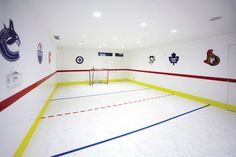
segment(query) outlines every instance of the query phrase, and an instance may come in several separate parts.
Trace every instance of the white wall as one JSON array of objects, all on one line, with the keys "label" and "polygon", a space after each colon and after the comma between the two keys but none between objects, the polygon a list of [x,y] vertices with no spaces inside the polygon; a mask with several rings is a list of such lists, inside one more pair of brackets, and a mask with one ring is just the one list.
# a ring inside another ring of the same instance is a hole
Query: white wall
[{"label": "white wall", "polygon": [[[229,78],[233,78],[236,79],[236,69],[235,65],[236,65],[235,63],[236,59],[236,44],[232,45],[229,45],[228,48],[228,76]],[[229,82],[228,85],[228,100],[229,104],[236,104],[236,83],[234,82]]]},{"label": "white wall", "polygon": [[[81,49],[77,50],[70,50],[60,49],[58,53],[57,54],[57,70],[83,70],[92,69],[93,67],[98,68],[104,68],[115,69],[126,68],[127,66],[127,53],[124,53],[124,57],[119,57],[111,56],[113,57],[103,56],[98,56],[98,51],[96,50],[86,50]],[[81,73],[75,72],[71,72],[69,73],[60,73],[58,79],[59,82],[84,81],[88,81],[88,72],[79,72]],[[109,75],[109,79],[112,79],[127,78],[127,72],[125,71],[110,71]],[[75,60],[77,56],[81,56],[84,58],[84,62],[81,64],[77,64]],[[110,52],[114,52],[118,53],[121,51],[107,51]]]},{"label": "white wall", "polygon": [[[129,62],[129,68],[134,69],[155,71],[171,73],[176,73],[185,74],[206,76],[228,78],[227,69],[227,62],[228,64],[227,55],[227,48],[229,44],[236,44],[236,34],[232,34],[230,35],[220,36],[211,38],[193,41],[171,45],[167,45],[154,47],[135,51],[129,52],[128,58]],[[132,79],[156,85],[190,94],[202,97],[211,99],[222,102],[227,103],[227,82],[225,82],[206,80],[163,75],[152,74],[133,72],[128,76]],[[210,66],[202,62],[206,59],[206,54],[208,49],[214,49],[215,54],[220,57],[221,61],[219,65],[215,66]],[[178,63],[174,65],[169,62],[168,57],[174,52],[180,57]],[[153,54],[156,58],[156,62],[151,65],[147,62],[149,62],[148,57]]]},{"label": "white wall", "polygon": [[[4,100],[29,86],[56,71],[56,48],[53,40],[46,31],[42,28],[42,24],[25,8],[21,1],[15,0],[0,1],[0,29],[3,29],[3,23],[9,28],[9,19],[12,19],[14,23],[14,28],[18,35],[21,41],[21,44],[19,48],[20,55],[20,59],[14,62],[9,62],[0,54],[0,101]],[[0,156],[12,156],[28,131],[44,104],[47,98],[52,91],[56,80],[54,76],[30,92],[2,111],[0,113],[0,128],[1,132],[0,137]],[[15,71],[20,72],[23,76],[22,82],[23,83],[14,88],[7,88],[7,80],[6,76]],[[43,59],[42,64],[38,64],[37,51],[37,46],[40,41],[43,46]],[[48,64],[48,52],[52,51],[52,62]]]}]

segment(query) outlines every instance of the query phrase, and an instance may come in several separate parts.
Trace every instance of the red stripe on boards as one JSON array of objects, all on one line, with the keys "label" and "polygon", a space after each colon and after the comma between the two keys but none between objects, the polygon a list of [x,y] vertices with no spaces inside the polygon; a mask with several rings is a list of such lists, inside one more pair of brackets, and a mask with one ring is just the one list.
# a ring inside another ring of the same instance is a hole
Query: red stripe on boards
[{"label": "red stripe on boards", "polygon": [[[47,76],[33,84],[29,86],[15,94],[11,96],[0,102],[0,112],[7,108],[8,107],[22,97],[38,86],[51,77],[55,74],[58,73],[63,72],[61,73],[68,72],[87,72],[91,69],[84,69],[80,70],[58,70],[55,72]],[[217,81],[227,82],[236,83],[236,79],[230,78],[213,77],[207,76],[194,75],[186,74],[170,73],[164,72],[152,71],[133,69],[107,69],[110,71],[129,71],[146,73],[150,73],[154,74],[165,75],[181,77],[193,78],[197,79],[201,79]]]},{"label": "red stripe on boards", "polygon": [[55,74],[57,73],[55,72],[47,76],[33,84],[29,86],[15,94],[0,102],[0,112],[2,111],[12,104],[25,95],[38,86],[48,79]]}]

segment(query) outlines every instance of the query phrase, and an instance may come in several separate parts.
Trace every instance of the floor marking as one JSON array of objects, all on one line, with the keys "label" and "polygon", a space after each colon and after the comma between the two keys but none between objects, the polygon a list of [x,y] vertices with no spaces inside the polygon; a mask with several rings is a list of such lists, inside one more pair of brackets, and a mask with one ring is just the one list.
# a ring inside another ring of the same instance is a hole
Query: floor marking
[{"label": "floor marking", "polygon": [[[118,107],[122,105],[126,105],[134,103],[142,102],[143,101],[152,100],[152,98],[144,98],[146,99],[142,99],[137,101],[126,102],[122,104],[109,105],[100,107],[101,108],[88,109],[74,112],[70,112],[64,113],[64,115],[66,115],[74,114],[80,112],[82,113],[83,112],[95,111],[96,110],[108,108],[114,107]],[[56,115],[51,115],[46,117],[48,118],[52,118],[58,116],[56,117],[61,116],[63,115],[63,114],[58,114]],[[169,95],[164,95],[164,96],[165,97],[173,95],[171,94],[167,94]],[[43,116],[42,118],[41,116],[41,119],[45,119],[47,118]],[[158,98],[162,98],[163,96],[161,96]],[[155,98],[154,96],[153,98]]]},{"label": "floor marking", "polygon": [[49,101],[55,101],[59,100],[72,99],[78,98],[91,97],[96,96],[107,95],[121,93],[130,92],[144,90],[152,89],[150,88],[142,88],[140,89],[128,90],[124,91],[112,92],[108,93],[104,93],[91,95],[78,96],[72,97],[58,98],[52,99]]},{"label": "floor marking", "polygon": [[164,120],[150,125],[136,130],[130,131],[130,132],[119,135],[105,140],[93,143],[82,147],[67,151],[68,152],[65,152],[51,156],[52,157],[57,157],[62,156],[73,153],[73,152],[77,152],[81,150],[85,149],[98,145],[114,140],[119,138],[133,134],[153,127],[161,124],[172,120],[177,118],[191,113],[196,111],[207,107],[211,105],[206,105],[201,107],[200,107],[183,113],[170,118]]}]

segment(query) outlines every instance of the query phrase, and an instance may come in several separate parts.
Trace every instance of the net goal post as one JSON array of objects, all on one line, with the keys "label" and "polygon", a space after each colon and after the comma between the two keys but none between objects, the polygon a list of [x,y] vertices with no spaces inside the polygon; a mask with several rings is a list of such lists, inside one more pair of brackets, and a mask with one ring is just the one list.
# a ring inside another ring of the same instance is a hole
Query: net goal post
[{"label": "net goal post", "polygon": [[108,84],[109,80],[109,69],[105,68],[92,68],[94,69],[90,69],[89,72],[89,85],[92,86],[93,84],[100,83]]}]

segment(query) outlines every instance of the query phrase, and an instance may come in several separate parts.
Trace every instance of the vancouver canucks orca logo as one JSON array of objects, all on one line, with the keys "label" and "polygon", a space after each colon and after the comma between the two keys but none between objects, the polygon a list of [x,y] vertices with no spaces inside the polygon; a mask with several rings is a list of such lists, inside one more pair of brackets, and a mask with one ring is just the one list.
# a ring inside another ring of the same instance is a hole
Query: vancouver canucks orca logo
[{"label": "vancouver canucks orca logo", "polygon": [[21,43],[19,37],[15,31],[14,29],[14,25],[12,20],[10,18],[9,27],[8,29],[4,23],[4,27],[0,32],[0,51],[3,57],[7,60],[12,62],[17,61],[20,57],[19,51],[11,51],[9,47],[14,44],[17,44],[18,48],[19,47]]}]

